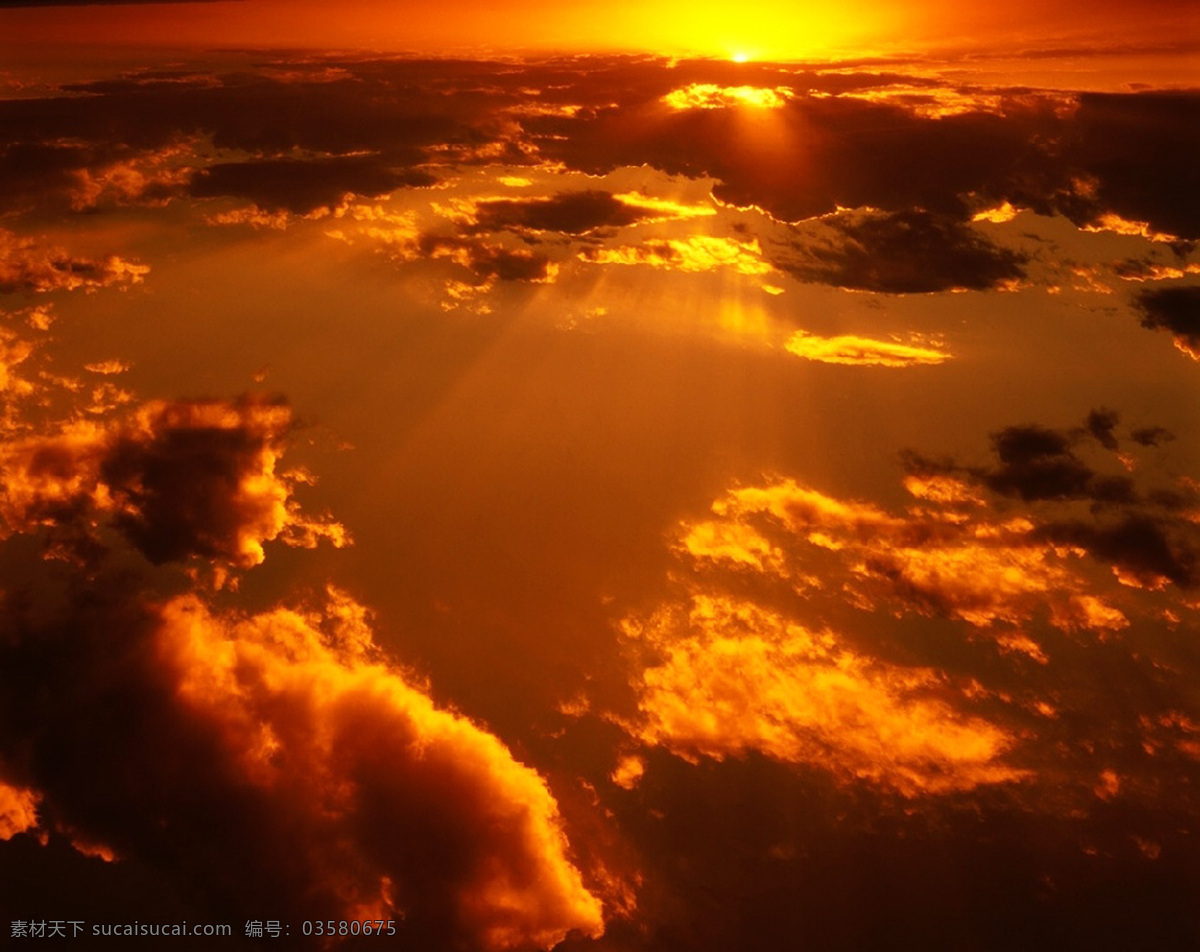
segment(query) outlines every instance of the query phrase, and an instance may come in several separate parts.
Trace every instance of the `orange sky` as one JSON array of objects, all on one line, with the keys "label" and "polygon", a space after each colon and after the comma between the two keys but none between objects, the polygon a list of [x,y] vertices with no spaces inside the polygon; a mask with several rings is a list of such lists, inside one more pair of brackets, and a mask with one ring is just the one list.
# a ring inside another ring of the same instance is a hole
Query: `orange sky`
[{"label": "orange sky", "polygon": [[[1187,52],[1134,39],[1184,35],[1165,0],[1140,10],[1138,33],[1114,0],[1092,2],[1087,20],[1018,0],[998,14],[898,0],[819,0],[825,7],[532,3],[409,10],[379,1],[259,0],[6,9],[0,0],[0,887],[14,927],[39,920],[233,922],[228,950],[261,948],[250,926],[268,915],[292,929],[280,948],[365,949],[312,930],[333,919],[391,921],[391,947],[436,952],[728,952],[743,949],[1114,952],[1200,947],[1200,480],[1200,87]],[[503,56],[527,49],[619,47],[711,56]],[[413,56],[346,52],[359,43],[418,51]],[[769,57],[829,55],[845,60],[780,64]]]},{"label": "orange sky", "polygon": [[594,1],[566,4],[537,0],[501,4],[466,0],[449,7],[380,0],[333,5],[317,0],[220,0],[210,3],[135,4],[31,7],[0,11],[0,33],[29,42],[85,42],[262,46],[304,46],[428,50],[491,49],[645,50],[662,53],[743,54],[758,58],[798,58],[930,47],[1016,47],[1048,43],[1142,43],[1185,36],[1196,20],[1196,6],[1175,0],[1161,0],[1136,7],[1111,0],[1085,4],[1069,0],[1041,3],[1024,0],[994,8],[943,0],[903,3],[892,0],[813,0],[805,5],[768,0],[734,5],[714,2],[615,3]]}]

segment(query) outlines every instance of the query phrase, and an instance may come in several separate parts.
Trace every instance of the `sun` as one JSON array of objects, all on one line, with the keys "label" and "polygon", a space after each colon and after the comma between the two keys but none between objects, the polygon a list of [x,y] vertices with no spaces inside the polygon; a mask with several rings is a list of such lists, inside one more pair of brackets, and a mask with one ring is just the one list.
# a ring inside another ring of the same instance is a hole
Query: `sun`
[{"label": "sun", "polygon": [[751,55],[749,53],[737,51],[732,53],[730,57],[731,60],[736,63],[743,63],[747,62],[751,59]]}]

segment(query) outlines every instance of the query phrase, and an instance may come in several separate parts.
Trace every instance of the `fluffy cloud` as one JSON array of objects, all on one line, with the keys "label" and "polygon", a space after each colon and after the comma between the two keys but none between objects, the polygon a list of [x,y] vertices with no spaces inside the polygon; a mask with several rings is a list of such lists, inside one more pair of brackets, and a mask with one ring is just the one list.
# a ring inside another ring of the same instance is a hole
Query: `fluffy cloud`
[{"label": "fluffy cloud", "polygon": [[[31,560],[0,596],[0,840],[30,834],[48,845],[67,843],[86,855],[150,870],[161,890],[196,915],[255,918],[268,909],[286,919],[391,919],[413,947],[493,951],[552,947],[572,933],[594,937],[603,931],[602,908],[570,858],[563,822],[546,782],[485,729],[433,703],[426,683],[390,662],[376,645],[365,608],[333,588],[320,603],[248,613],[229,607],[237,587],[223,585],[227,572],[260,564],[271,540],[304,546],[348,541],[341,525],[303,514],[293,492],[308,476],[279,469],[294,422],[283,402],[249,397],[236,401],[153,401],[131,411],[92,418],[75,407],[59,424],[13,426],[0,442],[0,538],[36,533],[58,561]],[[154,564],[187,562],[188,574],[128,560],[128,545]],[[218,594],[202,597],[194,589],[206,565]],[[157,914],[130,897],[134,917]]]},{"label": "fluffy cloud", "polygon": [[1019,780],[1023,773],[1003,763],[1001,756],[1014,740],[1003,729],[956,709],[941,675],[932,669],[892,665],[855,652],[828,630],[816,632],[797,621],[751,602],[697,594],[688,606],[665,607],[644,621],[626,623],[626,632],[641,653],[664,660],[643,667],[636,684],[642,721],[635,731],[642,743],[664,746],[686,758],[705,756],[716,758],[756,751],[783,762],[819,767],[847,780],[879,784],[909,796],[970,789],[979,785]]},{"label": "fluffy cloud", "polygon": [[[951,503],[946,509],[894,515],[867,503],[840,500],[790,480],[734,490],[713,505],[717,523],[738,525],[762,536],[774,554],[775,571],[804,585],[841,589],[848,600],[863,606],[891,606],[898,610],[956,618],[982,628],[998,624],[1017,625],[1042,616],[1066,630],[1094,625],[1100,629],[1123,627],[1126,623],[1120,612],[1093,594],[1074,564],[1078,554],[1050,546],[1027,519],[961,518],[955,515],[958,505],[976,506],[969,487],[944,477],[939,481],[909,480],[908,489],[919,497]],[[697,543],[696,528],[691,526],[681,545],[690,557],[706,562],[733,557]]]},{"label": "fluffy cloud", "polygon": [[265,907],[299,918],[392,918],[413,947],[491,950],[550,948],[572,931],[597,936],[602,930],[601,907],[569,860],[557,804],[536,772],[518,763],[499,740],[463,717],[436,708],[420,685],[380,657],[361,606],[334,590],[322,606],[303,611],[282,608],[255,615],[218,612],[190,594],[159,602],[115,585],[112,594],[57,607],[48,626],[7,612],[3,620],[0,758],[12,785],[0,787],[0,811],[7,832],[31,828],[35,800],[43,831],[62,831],[118,858],[138,858],[183,892],[201,886],[223,915],[259,916]]},{"label": "fluffy cloud", "polygon": [[[732,488],[714,502],[708,516],[678,526],[670,594],[652,609],[623,619],[638,713],[620,721],[645,748],[659,747],[695,764],[755,753],[798,769],[825,773],[841,786],[897,793],[909,800],[966,793],[1004,801],[1022,811],[1087,812],[1119,795],[1125,803],[1161,804],[1168,778],[1196,768],[1189,661],[1176,658],[1178,633],[1196,627],[1195,577],[1200,498],[1187,480],[1156,481],[1143,459],[1138,483],[1119,495],[1100,488],[1105,461],[1134,460],[1117,412],[1099,408],[1079,428],[1012,427],[995,435],[993,465],[970,467],[908,455],[904,484],[914,501],[900,511],[831,495],[784,477]],[[1153,688],[1132,686],[1117,703],[1094,655],[1131,673]],[[1140,427],[1131,442],[1150,446],[1164,437]],[[1185,791],[1171,801],[1189,811],[1190,793]],[[621,774],[622,788],[645,781]]]},{"label": "fluffy cloud", "polygon": [[19,436],[0,445],[0,471],[5,475],[0,510],[6,533],[27,532],[46,525],[52,537],[64,537],[76,545],[92,539],[95,522],[110,523],[152,562],[159,563],[197,556],[234,567],[248,567],[263,561],[263,543],[278,539],[293,545],[312,546],[323,537],[340,546],[348,540],[344,529],[334,522],[306,517],[293,497],[294,480],[275,468],[292,422],[291,410],[283,404],[246,399],[237,403],[185,401],[147,404],[125,419],[106,422],[74,421],[50,433]]},{"label": "fluffy cloud", "polygon": [[40,798],[35,792],[27,788],[15,787],[0,781],[0,840],[10,840],[13,836],[37,828],[37,805]]}]

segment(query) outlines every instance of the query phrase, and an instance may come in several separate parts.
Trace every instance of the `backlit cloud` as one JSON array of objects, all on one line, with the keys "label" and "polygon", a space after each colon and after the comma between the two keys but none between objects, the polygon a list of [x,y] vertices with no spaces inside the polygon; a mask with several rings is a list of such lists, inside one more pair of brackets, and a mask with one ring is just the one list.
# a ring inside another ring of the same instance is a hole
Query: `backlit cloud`
[{"label": "backlit cloud", "polygon": [[422,170],[393,168],[377,155],[353,155],[300,159],[265,159],[249,162],[216,164],[202,170],[193,177],[189,186],[190,193],[199,197],[229,195],[251,200],[267,213],[283,211],[304,215],[318,209],[338,206],[349,194],[372,198],[385,195],[403,186],[427,186],[437,181],[436,177]]},{"label": "backlit cloud", "polygon": [[472,218],[474,227],[481,230],[504,230],[549,231],[575,235],[587,234],[598,229],[626,226],[642,222],[716,214],[711,206],[689,206],[648,198],[637,194],[617,195],[601,190],[592,189],[574,192],[559,192],[553,196],[515,199],[487,199],[476,204]]},{"label": "backlit cloud", "polygon": [[1184,286],[1156,289],[1142,292],[1134,300],[1142,315],[1142,327],[1165,330],[1173,335],[1175,346],[1182,352],[1195,360],[1200,360],[1200,286]]},{"label": "backlit cloud", "polygon": [[786,245],[770,252],[771,263],[801,280],[829,284],[835,287],[889,293],[925,293],[959,289],[980,290],[1011,285],[1024,276],[1022,255],[996,246],[968,225],[946,217],[915,211],[886,214],[875,212],[844,212],[825,218],[795,234]]}]

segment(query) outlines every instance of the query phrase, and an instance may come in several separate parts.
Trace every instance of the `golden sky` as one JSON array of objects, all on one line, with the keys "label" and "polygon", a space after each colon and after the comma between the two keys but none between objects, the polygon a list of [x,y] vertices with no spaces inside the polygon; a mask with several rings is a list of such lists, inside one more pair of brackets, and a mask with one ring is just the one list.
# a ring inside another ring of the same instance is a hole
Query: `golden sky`
[{"label": "golden sky", "polygon": [[452,50],[557,50],[581,52],[616,51],[787,59],[816,58],[941,48],[974,50],[1021,49],[1055,43],[1126,46],[1194,41],[1197,15],[1193,3],[1165,0],[1134,6],[1120,2],[1021,2],[992,7],[939,0],[903,4],[892,0],[815,0],[801,4],[758,0],[733,6],[716,2],[611,3],[607,0],[565,4],[546,0],[525,0],[503,4],[476,0],[445,6],[381,0],[362,0],[334,5],[318,0],[215,0],[211,2],[39,5],[31,1],[0,12],[9,38],[47,42],[380,49],[443,53]]},{"label": "golden sky", "polygon": [[230,924],[226,948],[262,948],[251,926],[272,921],[292,948],[358,947],[313,922],[389,922],[401,946],[436,952],[710,952],[762,948],[1122,951],[1195,947],[1200,818],[1200,251],[1200,91],[1179,5],[1008,6],[998,14],[945,6],[461,6],[457,10],[247,1],[0,8],[0,30],[24,42],[0,69],[0,892],[15,937],[45,922]]}]

